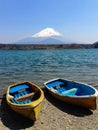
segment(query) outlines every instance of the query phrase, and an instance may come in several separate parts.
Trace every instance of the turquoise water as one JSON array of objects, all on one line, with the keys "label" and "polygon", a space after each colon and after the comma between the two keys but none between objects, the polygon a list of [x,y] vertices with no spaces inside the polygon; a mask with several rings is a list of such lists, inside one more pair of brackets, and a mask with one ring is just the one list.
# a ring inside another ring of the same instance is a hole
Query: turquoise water
[{"label": "turquoise water", "polygon": [[98,83],[98,49],[60,49],[56,50],[3,50],[1,51],[0,49],[0,89],[5,88],[7,88],[8,85],[18,82],[25,81],[29,81],[33,82],[38,85],[43,86],[43,84],[44,82],[53,78],[63,78],[71,80],[74,80],[91,84],[92,83]]}]

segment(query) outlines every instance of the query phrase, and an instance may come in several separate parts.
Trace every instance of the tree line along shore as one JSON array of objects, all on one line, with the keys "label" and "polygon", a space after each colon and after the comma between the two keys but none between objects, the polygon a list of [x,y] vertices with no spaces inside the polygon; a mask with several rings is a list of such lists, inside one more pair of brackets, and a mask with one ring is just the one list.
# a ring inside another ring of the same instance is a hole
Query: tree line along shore
[{"label": "tree line along shore", "polygon": [[78,48],[82,49],[97,48],[98,48],[98,42],[91,44],[78,44],[74,43],[70,44],[49,44],[51,45],[47,44],[0,44],[0,50],[25,50],[40,49],[80,49]]}]

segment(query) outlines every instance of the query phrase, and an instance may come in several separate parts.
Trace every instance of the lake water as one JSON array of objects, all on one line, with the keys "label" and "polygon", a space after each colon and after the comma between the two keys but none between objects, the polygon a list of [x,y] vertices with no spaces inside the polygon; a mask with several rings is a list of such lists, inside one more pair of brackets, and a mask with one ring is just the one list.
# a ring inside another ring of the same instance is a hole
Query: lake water
[{"label": "lake water", "polygon": [[78,81],[90,84],[94,83],[98,83],[98,49],[57,49],[55,50],[0,50],[0,89],[9,87],[7,86],[9,85],[17,82],[26,81],[30,81],[35,83],[36,84],[41,86],[42,87],[44,82],[51,79],[56,78],[61,78]]}]

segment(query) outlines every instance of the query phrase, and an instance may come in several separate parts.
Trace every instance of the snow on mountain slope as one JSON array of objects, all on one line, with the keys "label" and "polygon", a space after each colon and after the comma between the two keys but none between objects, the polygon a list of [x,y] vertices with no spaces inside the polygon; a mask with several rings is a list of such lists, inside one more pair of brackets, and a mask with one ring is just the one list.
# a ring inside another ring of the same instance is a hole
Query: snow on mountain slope
[{"label": "snow on mountain slope", "polygon": [[57,36],[61,36],[63,34],[61,34],[53,29],[54,28],[48,28],[44,29],[41,31],[31,36],[34,38],[43,37],[48,37]]}]

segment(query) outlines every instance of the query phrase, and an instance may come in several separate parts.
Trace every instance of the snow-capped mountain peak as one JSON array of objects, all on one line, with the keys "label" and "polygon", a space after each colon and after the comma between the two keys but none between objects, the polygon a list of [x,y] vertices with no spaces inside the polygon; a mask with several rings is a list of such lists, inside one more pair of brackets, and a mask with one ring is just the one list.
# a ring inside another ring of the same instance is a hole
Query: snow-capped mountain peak
[{"label": "snow-capped mountain peak", "polygon": [[48,37],[55,36],[61,36],[63,34],[61,34],[53,29],[54,28],[47,28],[31,36],[34,38]]}]

